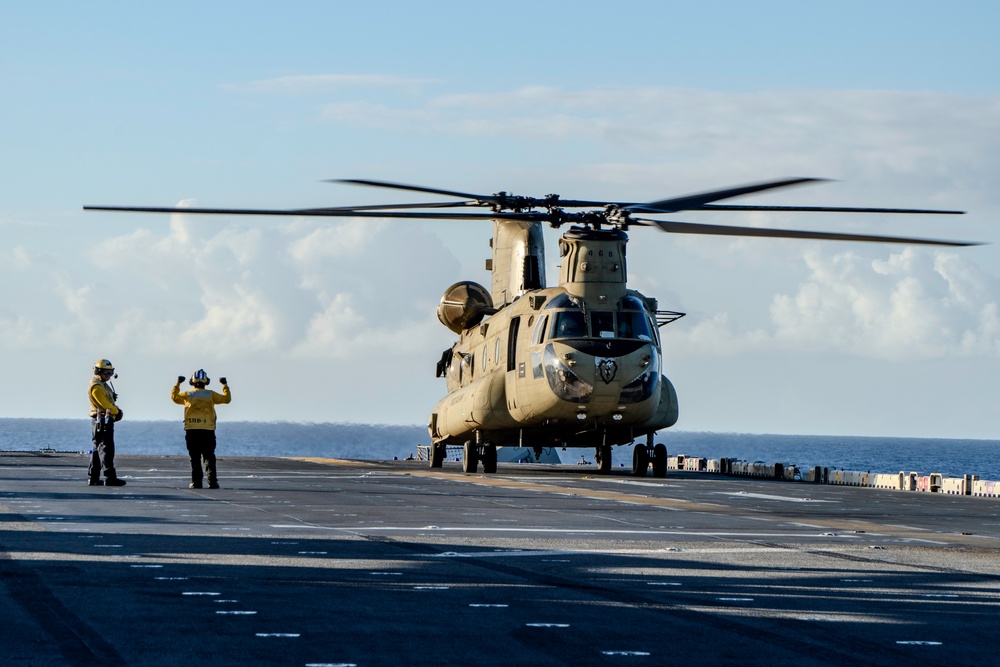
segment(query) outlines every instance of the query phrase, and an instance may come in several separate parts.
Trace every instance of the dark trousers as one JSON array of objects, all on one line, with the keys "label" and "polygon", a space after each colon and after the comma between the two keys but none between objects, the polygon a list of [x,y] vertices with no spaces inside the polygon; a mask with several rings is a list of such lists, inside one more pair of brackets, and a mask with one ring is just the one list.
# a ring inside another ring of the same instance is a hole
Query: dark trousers
[{"label": "dark trousers", "polygon": [[218,482],[215,451],[216,447],[216,435],[214,430],[198,429],[185,430],[185,440],[191,463],[192,475],[192,482],[199,484],[203,481],[202,463],[204,463],[204,473],[207,477],[210,485]]},{"label": "dark trousers", "polygon": [[92,438],[93,446],[90,463],[88,469],[89,480],[95,482],[100,480],[102,470],[107,479],[116,479],[116,470],[114,466],[115,447],[114,438],[114,421],[104,424],[96,417],[92,417]]}]

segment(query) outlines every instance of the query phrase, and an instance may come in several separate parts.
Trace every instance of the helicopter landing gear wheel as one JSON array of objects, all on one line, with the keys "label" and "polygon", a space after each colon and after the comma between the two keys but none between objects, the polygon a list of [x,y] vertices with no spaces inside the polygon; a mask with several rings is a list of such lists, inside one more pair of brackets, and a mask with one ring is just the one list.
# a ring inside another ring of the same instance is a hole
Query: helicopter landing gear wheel
[{"label": "helicopter landing gear wheel", "polygon": [[446,455],[446,445],[442,443],[431,444],[428,460],[431,468],[441,468],[443,464],[443,461]]},{"label": "helicopter landing gear wheel", "polygon": [[645,445],[639,444],[634,446],[633,455],[633,475],[643,477],[647,475],[650,459],[649,451]]},{"label": "helicopter landing gear wheel", "polygon": [[477,472],[478,464],[478,448],[475,442],[470,440],[464,443],[463,467],[463,471],[467,473],[473,473]]},{"label": "helicopter landing gear wheel", "polygon": [[598,464],[598,472],[602,473],[606,473],[610,472],[612,465],[612,460],[611,445],[605,444],[597,446],[595,457]]},{"label": "helicopter landing gear wheel", "polygon": [[666,477],[667,463],[667,453],[666,446],[661,443],[655,445],[653,449],[653,456],[652,460],[653,468],[653,476],[661,478]]},{"label": "helicopter landing gear wheel", "polygon": [[486,443],[483,447],[481,456],[481,460],[483,465],[483,472],[489,474],[496,473],[497,469],[497,448],[495,444],[491,443]]}]

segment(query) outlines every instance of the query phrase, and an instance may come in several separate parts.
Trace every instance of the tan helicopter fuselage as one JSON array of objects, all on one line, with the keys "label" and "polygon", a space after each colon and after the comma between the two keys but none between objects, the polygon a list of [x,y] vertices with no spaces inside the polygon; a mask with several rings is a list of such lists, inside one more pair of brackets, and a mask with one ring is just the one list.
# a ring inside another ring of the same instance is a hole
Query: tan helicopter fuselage
[{"label": "tan helicopter fuselage", "polygon": [[[540,223],[494,221],[491,304],[484,289],[473,283],[458,283],[443,297],[438,317],[461,337],[438,363],[438,374],[446,378],[448,393],[435,407],[428,425],[432,441],[439,444],[485,443],[539,448],[553,446],[595,446],[621,444],[673,425],[678,417],[677,397],[672,385],[661,373],[661,352],[654,301],[626,287],[625,232],[573,228],[560,238],[561,265],[559,287],[545,288]],[[465,302],[448,297],[460,293]]]}]

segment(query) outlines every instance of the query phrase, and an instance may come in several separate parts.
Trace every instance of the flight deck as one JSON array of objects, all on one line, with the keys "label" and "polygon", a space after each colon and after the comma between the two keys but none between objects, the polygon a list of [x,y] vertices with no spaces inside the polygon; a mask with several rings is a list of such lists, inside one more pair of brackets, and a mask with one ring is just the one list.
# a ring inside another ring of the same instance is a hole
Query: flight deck
[{"label": "flight deck", "polygon": [[118,469],[127,487],[87,487],[85,455],[0,452],[0,637],[5,665],[437,665],[888,664],[997,665],[1000,606],[1000,499],[807,484],[670,471],[665,478],[633,477],[626,468],[599,475],[593,466],[499,463],[496,474],[465,474],[456,462],[435,470],[418,461],[358,461],[220,457],[220,490],[188,489],[189,464],[185,457],[119,455]]}]

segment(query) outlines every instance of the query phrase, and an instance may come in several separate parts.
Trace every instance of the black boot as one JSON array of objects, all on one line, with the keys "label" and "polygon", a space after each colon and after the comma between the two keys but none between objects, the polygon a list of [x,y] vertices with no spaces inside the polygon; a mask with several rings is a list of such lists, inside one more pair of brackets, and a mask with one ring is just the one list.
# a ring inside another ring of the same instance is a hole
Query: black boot
[{"label": "black boot", "polygon": [[104,486],[104,482],[99,479],[91,479],[87,482],[89,486]]},{"label": "black boot", "polygon": [[105,482],[105,486],[126,486],[126,481],[116,477],[110,477],[112,478],[107,478]]}]

